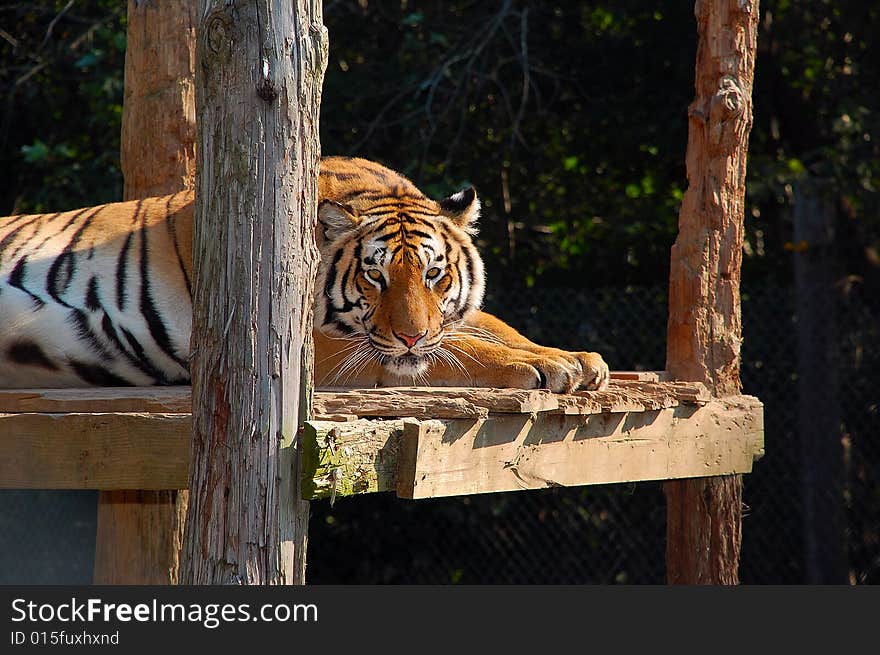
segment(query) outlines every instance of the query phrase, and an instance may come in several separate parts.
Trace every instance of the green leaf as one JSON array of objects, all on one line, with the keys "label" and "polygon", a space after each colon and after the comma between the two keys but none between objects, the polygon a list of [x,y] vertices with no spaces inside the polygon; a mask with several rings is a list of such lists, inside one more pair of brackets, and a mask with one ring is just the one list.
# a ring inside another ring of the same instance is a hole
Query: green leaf
[{"label": "green leaf", "polygon": [[20,148],[27,163],[38,163],[46,160],[50,151],[49,146],[40,140],[36,140],[31,146],[25,145]]}]

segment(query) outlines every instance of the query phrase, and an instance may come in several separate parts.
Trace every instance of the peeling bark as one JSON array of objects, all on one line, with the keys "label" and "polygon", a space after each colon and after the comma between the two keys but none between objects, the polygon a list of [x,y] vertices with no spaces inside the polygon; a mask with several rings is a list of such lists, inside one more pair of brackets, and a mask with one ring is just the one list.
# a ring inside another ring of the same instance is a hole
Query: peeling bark
[{"label": "peeling bark", "polygon": [[327,42],[320,2],[260,0],[242,5],[216,0],[200,0],[197,12],[199,19],[196,76],[198,123],[194,254],[195,278],[192,376],[193,396],[193,450],[190,474],[190,503],[180,579],[187,584],[287,584],[304,582],[308,505],[299,497],[298,420],[306,416],[311,396],[312,359],[311,348],[313,278],[319,260],[312,230],[316,220],[319,149],[318,120],[322,80],[327,58]]},{"label": "peeling bark", "polygon": [[[672,249],[667,354],[667,370],[673,379],[704,382],[716,397],[738,394],[741,388],[739,373],[741,340],[740,275],[742,253],[747,146],[752,122],[752,92],[759,2],[747,0],[698,0],[695,9],[699,39],[696,65],[695,98],[689,108],[689,136],[686,160],[689,187],[684,197],[679,218],[679,235]],[[741,476],[686,480],[666,483],[667,509],[667,575],[670,583],[698,583],[737,584],[741,533]]]}]

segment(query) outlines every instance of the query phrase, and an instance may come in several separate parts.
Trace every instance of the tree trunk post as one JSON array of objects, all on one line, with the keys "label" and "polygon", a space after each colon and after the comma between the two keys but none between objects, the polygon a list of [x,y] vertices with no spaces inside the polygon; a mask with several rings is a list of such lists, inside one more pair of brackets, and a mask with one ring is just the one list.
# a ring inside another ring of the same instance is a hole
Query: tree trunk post
[{"label": "tree trunk post", "polygon": [[[671,253],[667,368],[672,378],[706,383],[716,397],[740,393],[741,386],[739,374],[741,335],[740,291],[747,147],[752,121],[752,91],[759,9],[757,0],[697,0],[695,8],[698,36],[694,100],[688,108],[689,132],[686,160],[689,186],[681,205],[678,236]],[[667,499],[667,579],[670,584],[737,584],[741,534],[741,475],[666,482],[664,488]]]},{"label": "tree trunk post", "polygon": [[[185,0],[157,3],[140,0],[129,0],[127,12],[127,39],[121,149],[121,162],[124,178],[124,199],[133,199],[165,194],[193,187],[195,171],[194,147],[195,135],[194,70],[195,45],[194,6]],[[173,584],[177,582],[179,555],[186,512],[187,492],[174,490],[161,491],[121,490],[99,492],[95,561],[93,579],[95,584]]]},{"label": "tree trunk post", "polygon": [[182,584],[303,584],[309,505],[300,498],[298,426],[308,412],[311,397],[313,280],[319,258],[312,231],[316,221],[319,154],[318,114],[328,46],[319,0],[257,0],[233,5],[222,0],[199,0],[196,61],[197,149],[196,202],[194,227],[193,448],[190,470],[190,497],[181,567]]}]

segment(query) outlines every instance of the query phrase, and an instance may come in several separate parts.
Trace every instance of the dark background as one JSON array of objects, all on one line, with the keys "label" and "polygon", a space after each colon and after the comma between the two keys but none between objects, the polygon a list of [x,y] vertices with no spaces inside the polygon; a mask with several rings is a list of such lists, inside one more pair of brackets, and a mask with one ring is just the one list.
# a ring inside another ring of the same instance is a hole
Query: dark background
[{"label": "dark background", "polygon": [[[331,49],[322,105],[322,151],[371,157],[407,174],[435,198],[474,183],[484,204],[479,244],[489,270],[487,308],[547,345],[600,350],[615,369],[664,368],[668,261],[685,180],[684,161],[696,42],[693,7],[686,4],[501,2],[361,2],[325,2]],[[878,3],[762,1],[749,158],[743,274],[743,386],[766,404],[766,454],[744,481],[742,580],[750,583],[877,582],[880,578],[880,445],[880,345],[880,157]],[[313,583],[663,582],[665,506],[659,483],[405,502],[387,494],[313,505],[308,574]],[[0,9],[0,213],[66,209],[120,198],[119,145],[125,39],[124,3],[104,1],[6,3]],[[90,582],[96,493],[0,491],[0,582]],[[822,225],[821,238],[803,238],[809,223]],[[828,444],[831,456],[816,456],[816,437]]]}]

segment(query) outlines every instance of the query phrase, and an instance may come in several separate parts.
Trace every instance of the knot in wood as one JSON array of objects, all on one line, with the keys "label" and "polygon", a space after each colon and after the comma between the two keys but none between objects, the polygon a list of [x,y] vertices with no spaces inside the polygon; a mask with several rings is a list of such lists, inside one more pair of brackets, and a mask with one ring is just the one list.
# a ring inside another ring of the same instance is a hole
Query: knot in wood
[{"label": "knot in wood", "polygon": [[206,28],[206,33],[205,42],[209,51],[215,55],[223,55],[231,51],[231,38],[230,34],[231,20],[225,13],[218,12],[208,18]]},{"label": "knot in wood", "polygon": [[262,68],[260,72],[259,81],[257,88],[257,92],[258,96],[268,103],[273,101],[278,97],[278,93],[275,82],[272,78],[272,71],[268,59],[262,58]]},{"label": "knot in wood", "polygon": [[718,88],[710,103],[710,117],[723,121],[742,114],[744,104],[741,90],[735,77],[728,75],[724,75],[719,81]]},{"label": "knot in wood", "polygon": [[710,143],[715,146],[721,146],[722,150],[726,150],[725,145],[732,148],[736,146],[736,131],[735,126],[738,118],[742,116],[745,110],[745,98],[736,78],[730,75],[725,75],[719,81],[717,90],[709,102]]}]

